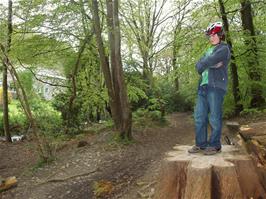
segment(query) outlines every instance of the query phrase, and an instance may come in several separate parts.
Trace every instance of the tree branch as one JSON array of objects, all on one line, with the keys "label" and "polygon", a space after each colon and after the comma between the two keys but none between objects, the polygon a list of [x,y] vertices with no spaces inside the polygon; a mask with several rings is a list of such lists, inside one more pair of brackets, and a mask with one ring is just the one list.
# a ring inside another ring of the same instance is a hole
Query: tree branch
[{"label": "tree branch", "polygon": [[36,80],[45,84],[52,86],[59,87],[70,88],[69,86],[57,84],[51,83],[43,80],[37,77],[37,76],[32,69],[23,65],[20,59],[18,59],[19,62],[21,66],[22,67],[27,70],[29,70]]}]

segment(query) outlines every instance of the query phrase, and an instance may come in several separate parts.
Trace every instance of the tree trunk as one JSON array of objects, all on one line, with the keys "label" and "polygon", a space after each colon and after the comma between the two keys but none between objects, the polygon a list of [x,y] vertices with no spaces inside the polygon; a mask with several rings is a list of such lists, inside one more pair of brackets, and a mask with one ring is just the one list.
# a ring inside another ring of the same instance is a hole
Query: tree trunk
[{"label": "tree trunk", "polygon": [[46,139],[39,133],[36,121],[33,116],[29,105],[27,96],[25,91],[22,85],[18,75],[14,67],[11,63],[9,59],[7,54],[5,53],[6,51],[3,45],[0,42],[0,47],[4,56],[5,64],[11,75],[15,85],[17,94],[23,109],[28,120],[31,125],[32,130],[36,140],[39,153],[42,160],[48,162],[52,155],[52,152],[50,148],[50,146]]},{"label": "tree trunk", "polygon": [[11,142],[12,142],[10,131],[9,124],[8,106],[8,93],[7,76],[7,68],[5,64],[3,64],[3,84],[2,82],[3,94],[2,96],[3,100],[3,123],[4,129],[6,140],[6,141]]},{"label": "tree trunk", "polygon": [[96,120],[98,123],[101,119],[101,108],[100,110],[99,106],[97,106],[96,111]]},{"label": "tree trunk", "polygon": [[152,89],[153,85],[153,74],[151,70],[150,70],[148,58],[148,54],[146,53],[144,53],[143,57],[142,55],[143,63],[143,78],[145,82],[146,82],[149,87],[150,91]]},{"label": "tree trunk", "polygon": [[234,53],[233,48],[232,41],[230,37],[229,26],[229,25],[226,12],[225,13],[225,8],[223,0],[219,0],[219,4],[220,10],[222,17],[223,22],[225,31],[226,33],[226,40],[231,50],[231,63],[230,61],[232,80],[232,86],[234,101],[235,105],[235,109],[234,111],[235,115],[237,115],[243,110],[243,106],[240,101],[240,95],[239,84],[237,67]]},{"label": "tree trunk", "polygon": [[11,67],[9,71],[12,76],[14,82],[17,82],[15,83],[16,87],[16,90],[18,94],[21,104],[23,104],[22,107],[24,107],[25,115],[26,113],[27,118],[31,125],[32,131],[34,135],[37,142],[37,146],[39,151],[40,156],[43,161],[48,162],[51,157],[52,157],[52,153],[51,148],[48,142],[44,136],[43,137],[39,131],[35,118],[33,117],[26,93],[22,85],[18,75],[14,67],[10,64]]},{"label": "tree trunk", "polygon": [[119,20],[118,14],[119,12],[119,4],[118,0],[114,0],[113,5],[113,18],[114,39],[114,49],[115,53],[116,63],[112,68],[115,68],[116,74],[116,81],[114,81],[114,84],[117,84],[118,91],[114,93],[120,94],[119,95],[120,106],[121,120],[120,135],[122,139],[127,138],[131,139],[131,138],[132,116],[128,97],[127,90],[124,77],[123,70],[121,55],[121,38]]},{"label": "tree trunk", "polygon": [[76,80],[78,72],[80,67],[81,59],[87,45],[91,39],[93,35],[88,33],[87,33],[85,37],[80,46],[76,60],[76,61],[71,74],[70,75],[70,80],[72,85],[70,89],[71,94],[69,98],[69,103],[67,117],[67,125],[66,132],[64,133],[68,134],[69,132],[69,128],[75,126],[76,120],[74,119],[72,118],[76,117],[76,113],[74,117],[73,117],[73,106],[75,102],[77,95],[77,89]]},{"label": "tree trunk", "polygon": [[[3,89],[3,123],[5,135],[8,142],[12,142],[9,125],[8,105],[8,93],[7,74],[7,65],[5,64],[6,62],[7,61],[3,60],[3,81],[2,85]],[[10,50],[11,44],[12,25],[12,0],[9,0],[8,3],[8,25],[7,36],[6,53],[8,54]]]},{"label": "tree trunk", "polygon": [[176,65],[177,53],[178,47],[176,43],[177,41],[177,33],[178,27],[176,27],[174,33],[173,49],[173,55],[172,62],[172,66],[175,72],[175,76],[176,74],[174,81],[176,91],[180,90],[179,89],[179,78],[177,72],[178,69]]},{"label": "tree trunk", "polygon": [[108,58],[105,54],[101,33],[98,6],[98,1],[94,0],[92,6],[93,18],[96,37],[100,59],[101,64],[103,71],[108,92],[111,111],[114,122],[116,128],[119,132],[121,138],[131,138],[131,127],[132,121],[131,116],[131,112],[127,95],[127,92],[123,74],[122,64],[121,57],[121,50],[120,48],[121,44],[121,40],[119,24],[118,13],[118,1],[106,0],[107,8],[107,20],[108,28],[109,44],[111,56],[111,67],[109,63]]},{"label": "tree trunk", "polygon": [[162,170],[155,199],[211,199],[222,198],[220,199],[229,198],[237,199],[250,198],[266,198],[266,193],[262,182],[258,175],[257,170],[251,158],[246,154],[241,152],[233,146],[224,145],[222,153],[211,156],[204,156],[200,154],[188,154],[187,151],[191,146],[178,146],[174,147],[175,150],[168,153],[168,156],[165,160]]},{"label": "tree trunk", "polygon": [[248,52],[246,56],[247,58],[248,70],[248,75],[250,79],[251,83],[251,91],[252,99],[251,97],[250,107],[253,108],[258,108],[264,105],[265,104],[265,100],[263,96],[262,88],[260,84],[261,78],[261,70],[259,69],[258,52],[256,40],[256,36],[254,27],[253,22],[252,9],[251,4],[249,0],[241,0],[241,12],[240,10],[241,16],[242,25],[245,35],[245,43],[247,48],[247,52]]},{"label": "tree trunk", "polygon": [[117,115],[115,116],[117,119],[117,123],[116,125],[117,129],[120,129],[122,125],[121,116],[121,109],[120,111],[121,104],[119,91],[118,78],[117,80],[118,76],[117,65],[118,65],[116,55],[115,37],[114,20],[113,0],[106,0],[107,12],[107,17],[108,33],[109,45],[110,53],[110,57],[111,65],[109,66],[111,69],[111,73],[112,81],[114,96],[114,103],[116,111],[115,114]]},{"label": "tree trunk", "polygon": [[75,113],[73,116],[73,112],[76,112],[73,108],[77,95],[77,83],[76,81],[78,72],[81,66],[81,60],[86,47],[91,40],[94,33],[91,31],[87,30],[86,25],[87,27],[87,23],[85,19],[86,18],[86,14],[84,6],[84,1],[80,0],[79,0],[79,4],[81,9],[82,19],[83,31],[85,35],[84,39],[82,40],[80,40],[80,44],[79,49],[77,55],[76,61],[73,67],[73,69],[71,73],[69,78],[72,85],[70,89],[71,94],[69,98],[69,103],[67,117],[67,125],[66,132],[67,133],[69,132],[69,128],[75,126],[75,127],[79,127],[76,120],[77,114]]},{"label": "tree trunk", "polygon": [[108,93],[110,106],[111,112],[112,117],[114,121],[114,123],[117,129],[118,120],[116,112],[117,112],[115,106],[115,100],[113,84],[112,82],[111,75],[108,58],[105,53],[105,49],[103,43],[103,41],[101,35],[101,29],[100,22],[98,5],[98,1],[97,0],[93,0],[92,5],[92,9],[94,26],[96,38],[97,45],[100,58],[100,61],[104,77]]}]

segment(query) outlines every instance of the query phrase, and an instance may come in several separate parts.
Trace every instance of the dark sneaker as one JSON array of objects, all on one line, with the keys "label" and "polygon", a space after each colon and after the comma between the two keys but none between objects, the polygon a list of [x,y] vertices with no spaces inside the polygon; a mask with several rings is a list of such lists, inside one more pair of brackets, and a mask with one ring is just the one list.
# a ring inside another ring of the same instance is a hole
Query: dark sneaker
[{"label": "dark sneaker", "polygon": [[190,153],[198,153],[202,151],[204,149],[201,149],[201,148],[197,146],[193,146],[192,148],[187,151]]},{"label": "dark sneaker", "polygon": [[221,148],[218,149],[214,147],[207,147],[204,151],[204,155],[214,155],[221,152]]}]

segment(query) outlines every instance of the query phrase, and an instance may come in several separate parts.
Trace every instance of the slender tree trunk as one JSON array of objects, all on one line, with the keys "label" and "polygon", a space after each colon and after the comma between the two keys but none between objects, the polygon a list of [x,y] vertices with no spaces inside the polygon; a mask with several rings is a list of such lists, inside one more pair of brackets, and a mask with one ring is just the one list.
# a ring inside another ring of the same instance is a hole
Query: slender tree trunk
[{"label": "slender tree trunk", "polygon": [[148,56],[149,56],[147,52],[144,52],[144,55],[142,56],[143,62],[143,78],[145,82],[146,82],[149,87],[149,91],[150,93],[153,87],[153,73],[150,66],[152,65],[150,64]]},{"label": "slender tree trunk", "polygon": [[[71,84],[72,82],[72,87],[70,88],[71,94],[71,95],[69,98],[69,104],[67,116],[67,127],[70,127],[74,125],[73,122],[75,122],[73,119],[72,114],[73,116],[73,106],[75,102],[75,100],[77,96],[77,89],[76,80],[77,74],[79,70],[82,56],[85,50],[86,46],[89,42],[92,37],[92,35],[91,33],[87,33],[79,49],[77,58],[71,74],[70,76]],[[68,133],[69,128],[66,128],[66,132],[64,133]]]},{"label": "slender tree trunk", "polygon": [[111,112],[112,117],[114,121],[115,126],[118,130],[118,125],[117,127],[118,121],[117,115],[117,110],[115,106],[115,98],[113,85],[112,81],[111,74],[110,70],[108,57],[106,56],[102,38],[101,35],[101,30],[99,14],[98,6],[98,2],[97,0],[93,0],[92,5],[92,9],[93,17],[94,27],[96,38],[97,45],[100,58],[100,61],[107,89],[109,98],[109,101]]},{"label": "slender tree trunk", "polygon": [[232,41],[230,35],[229,29],[229,25],[227,15],[225,11],[225,8],[223,0],[219,0],[219,4],[220,10],[222,17],[223,22],[225,31],[226,33],[226,40],[231,50],[231,59],[232,61],[230,62],[232,79],[232,87],[234,100],[235,106],[235,111],[234,109],[235,115],[237,115],[243,110],[243,106],[240,101],[240,92],[239,87],[238,72],[235,57],[233,49]]},{"label": "slender tree trunk", "polygon": [[7,54],[5,53],[6,51],[3,45],[0,42],[0,47],[4,56],[3,57],[4,61],[5,59],[5,64],[11,75],[15,85],[17,93],[19,99],[26,116],[28,120],[31,125],[31,128],[36,139],[37,143],[38,150],[41,158],[44,161],[49,161],[49,160],[52,156],[52,152],[49,144],[46,139],[42,136],[39,133],[36,121],[33,116],[29,105],[27,96],[25,91],[22,85],[18,75],[14,67],[11,63],[9,59]]},{"label": "slender tree trunk", "polygon": [[99,106],[97,106],[96,111],[96,120],[98,123],[101,119],[101,108],[100,110]]},{"label": "slender tree trunk", "polygon": [[[78,51],[78,55],[76,59],[76,61],[71,74],[70,75],[70,79],[72,86],[70,89],[71,95],[69,98],[69,104],[67,116],[67,126],[70,127],[74,125],[75,125],[76,121],[73,121],[73,118],[75,118],[76,116],[73,117],[73,105],[74,105],[77,95],[77,85],[76,80],[77,76],[81,63],[81,59],[84,52],[94,33],[90,31],[87,30],[87,24],[85,18],[86,18],[86,14],[84,6],[84,2],[81,0],[79,0],[79,4],[81,9],[82,19],[83,30],[85,35],[84,39],[81,41],[80,42],[80,46]],[[67,127],[66,132],[67,134],[69,129]]]},{"label": "slender tree trunk", "polygon": [[[3,118],[4,130],[6,138],[6,139],[8,142],[12,142],[9,125],[8,105],[8,93],[7,74],[7,68],[6,61],[3,61]],[[10,50],[11,43],[12,25],[12,0],[9,0],[8,3],[8,27],[7,36],[6,53],[8,54]]]},{"label": "slender tree trunk", "polygon": [[35,118],[33,117],[26,93],[22,85],[18,75],[14,67],[10,64],[10,70],[9,70],[11,74],[16,86],[16,90],[18,93],[20,97],[19,99],[20,99],[21,104],[23,104],[24,110],[29,121],[31,125],[32,131],[36,139],[39,152],[40,156],[43,161],[48,162],[51,157],[52,157],[52,153],[51,148],[47,140],[41,134],[39,131]]},{"label": "slender tree trunk", "polygon": [[8,93],[7,76],[7,69],[5,64],[3,64],[3,86],[2,84],[3,90],[3,94],[2,99],[3,97],[3,122],[4,130],[6,139],[7,140],[5,141],[12,142],[9,126],[9,122],[8,107]]},{"label": "slender tree trunk", "polygon": [[265,100],[263,97],[262,88],[260,84],[261,78],[261,71],[259,68],[258,53],[255,30],[253,22],[252,9],[251,4],[249,0],[241,0],[241,9],[240,13],[241,13],[242,26],[245,33],[245,43],[247,47],[248,55],[247,53],[248,75],[249,76],[251,83],[251,91],[252,99],[251,97],[250,107],[254,108],[258,108],[264,105],[265,104]]},{"label": "slender tree trunk", "polygon": [[[176,71],[178,70],[176,65],[177,53],[177,49],[178,47],[176,43],[177,39],[177,28],[176,26],[174,33],[173,49],[173,53],[172,64],[173,69]],[[176,76],[174,80],[176,92],[177,91],[179,90],[179,78],[177,74],[176,75]]]}]

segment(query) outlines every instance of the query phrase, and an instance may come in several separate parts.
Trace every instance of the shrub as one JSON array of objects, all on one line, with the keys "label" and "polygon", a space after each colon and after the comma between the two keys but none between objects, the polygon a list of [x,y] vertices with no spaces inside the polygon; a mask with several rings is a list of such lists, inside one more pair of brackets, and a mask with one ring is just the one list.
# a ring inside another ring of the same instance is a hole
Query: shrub
[{"label": "shrub", "polygon": [[50,102],[45,101],[37,98],[36,98],[31,102],[31,106],[33,114],[36,119],[37,124],[41,131],[48,135],[53,136],[58,136],[62,131],[62,121],[61,114],[60,112],[55,110]]},{"label": "shrub", "polygon": [[[51,103],[38,99],[32,99],[30,103],[33,115],[36,120],[37,124],[41,131],[48,135],[52,136],[56,136],[61,133],[62,125],[62,121],[60,112],[56,111],[52,106]],[[13,100],[9,106],[9,115],[10,129],[12,134],[23,134],[28,128],[29,123],[28,122],[23,110],[22,109],[19,101],[15,100]],[[4,132],[3,127],[3,113],[1,110],[0,115],[0,128],[1,132]]]},{"label": "shrub", "polygon": [[61,113],[63,121],[62,121],[64,126],[67,133],[72,135],[80,133],[81,129],[80,128],[82,125],[82,108],[81,103],[77,102],[78,99],[75,100],[72,107],[72,111],[70,114],[69,109],[69,94],[65,93],[61,93],[56,96],[55,97],[52,103],[54,108]]},{"label": "shrub", "polygon": [[140,108],[137,111],[133,112],[133,119],[134,125],[138,127],[151,126],[155,124],[161,125],[166,123],[165,117],[163,117],[161,112],[157,110],[150,111],[146,109]]},{"label": "shrub", "polygon": [[[22,108],[20,106],[19,102],[15,100],[13,100],[9,105],[9,121],[10,129],[11,133],[22,134],[27,128],[28,124],[27,119],[23,112]],[[1,109],[0,114],[0,129],[1,133],[0,134],[4,135],[3,118],[3,113]]]}]

